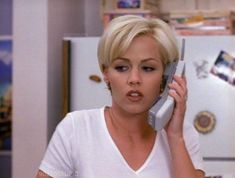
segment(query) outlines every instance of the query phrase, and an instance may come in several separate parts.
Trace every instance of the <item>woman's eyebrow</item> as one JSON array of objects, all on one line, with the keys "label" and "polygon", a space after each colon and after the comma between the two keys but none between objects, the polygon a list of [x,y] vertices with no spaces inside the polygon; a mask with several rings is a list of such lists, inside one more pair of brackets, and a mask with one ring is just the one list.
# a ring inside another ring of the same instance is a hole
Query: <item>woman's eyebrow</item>
[{"label": "woman's eyebrow", "polygon": [[[161,60],[156,58],[147,58],[140,61],[146,62],[152,60],[156,61],[161,62]],[[119,60],[130,61],[130,59],[129,58],[119,57],[115,60]]]},{"label": "woman's eyebrow", "polygon": [[[161,60],[156,58],[150,58],[152,57],[144,59],[143,60],[142,58],[141,63],[145,63],[149,61],[153,61],[159,63],[163,62]],[[128,58],[122,57],[118,57],[118,59],[117,57],[115,61],[119,61],[117,60],[121,61],[128,62],[132,61]]]},{"label": "woman's eyebrow", "polygon": [[151,60],[157,61],[161,61],[159,59],[153,58],[148,58],[141,60],[145,62]]},{"label": "woman's eyebrow", "polygon": [[163,62],[159,59],[155,58],[146,58],[148,59],[143,59],[142,62],[154,61],[155,62],[159,63]]},{"label": "woman's eyebrow", "polygon": [[118,57],[118,58],[115,59],[118,60],[123,60],[128,62],[129,60],[130,62],[130,59],[122,57]]}]

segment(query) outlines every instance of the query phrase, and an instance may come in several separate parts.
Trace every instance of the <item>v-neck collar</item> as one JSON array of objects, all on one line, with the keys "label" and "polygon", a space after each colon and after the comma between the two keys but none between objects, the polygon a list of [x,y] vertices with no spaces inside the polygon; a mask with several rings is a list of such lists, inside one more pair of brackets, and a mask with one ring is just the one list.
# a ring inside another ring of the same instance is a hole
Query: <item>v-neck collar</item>
[{"label": "v-neck collar", "polygon": [[136,170],[135,170],[132,168],[130,166],[127,162],[122,154],[118,148],[116,144],[111,136],[109,131],[107,125],[105,118],[105,110],[106,106],[104,106],[101,110],[101,114],[102,122],[107,139],[109,139],[110,142],[112,146],[115,150],[115,151],[118,155],[121,160],[130,171],[136,174],[139,174],[148,164],[150,162],[156,151],[157,145],[157,140],[158,134],[156,134],[155,139],[155,141],[151,151],[147,158],[141,166]]}]

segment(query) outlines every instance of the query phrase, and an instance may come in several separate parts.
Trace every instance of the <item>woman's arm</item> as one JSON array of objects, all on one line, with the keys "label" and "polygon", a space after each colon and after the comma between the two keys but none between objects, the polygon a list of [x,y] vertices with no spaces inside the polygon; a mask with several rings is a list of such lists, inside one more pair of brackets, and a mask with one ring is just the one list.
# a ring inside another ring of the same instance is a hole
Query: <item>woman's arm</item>
[{"label": "woman's arm", "polygon": [[176,103],[172,118],[168,124],[166,128],[167,135],[170,149],[172,157],[173,169],[174,178],[203,178],[204,176],[204,172],[200,170],[196,170],[191,159],[188,151],[186,147],[185,141],[183,135],[183,125],[185,113],[186,111],[187,93],[186,78],[184,77],[182,78],[178,76],[174,76],[175,82],[169,85],[170,89],[169,95],[171,95],[174,99]]},{"label": "woman's arm", "polygon": [[52,177],[43,172],[44,171],[39,170],[36,176],[36,178],[52,178]]},{"label": "woman's arm", "polygon": [[174,178],[204,178],[204,172],[200,170],[196,170],[193,165],[192,161],[186,148],[185,142],[184,139],[180,138],[169,138],[168,136],[168,140],[171,152],[172,158],[173,168],[174,174]]}]

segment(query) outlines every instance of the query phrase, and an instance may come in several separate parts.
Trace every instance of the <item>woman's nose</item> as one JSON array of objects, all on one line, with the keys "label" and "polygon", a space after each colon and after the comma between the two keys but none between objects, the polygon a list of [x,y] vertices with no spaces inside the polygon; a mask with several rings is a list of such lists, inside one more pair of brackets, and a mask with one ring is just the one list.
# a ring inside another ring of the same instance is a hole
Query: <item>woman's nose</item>
[{"label": "woman's nose", "polygon": [[129,74],[128,79],[128,84],[131,85],[140,85],[142,81],[142,79],[140,73],[138,69],[132,69]]}]

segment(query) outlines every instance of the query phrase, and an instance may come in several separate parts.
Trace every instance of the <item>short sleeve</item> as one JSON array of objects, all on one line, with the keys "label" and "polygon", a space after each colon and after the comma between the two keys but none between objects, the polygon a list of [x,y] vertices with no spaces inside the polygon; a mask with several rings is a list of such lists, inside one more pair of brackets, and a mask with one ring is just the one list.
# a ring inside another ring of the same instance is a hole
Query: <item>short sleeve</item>
[{"label": "short sleeve", "polygon": [[192,124],[187,121],[186,121],[184,125],[184,136],[186,144],[186,146],[192,161],[195,168],[195,169],[204,171],[204,166],[202,157],[200,149],[199,135],[197,131],[195,129]]},{"label": "short sleeve", "polygon": [[72,118],[69,113],[61,122],[60,122],[52,136],[45,154],[40,166],[39,169],[49,175],[55,178],[67,178],[72,177],[73,171],[72,157],[72,153],[71,138],[73,134],[73,122]]}]

